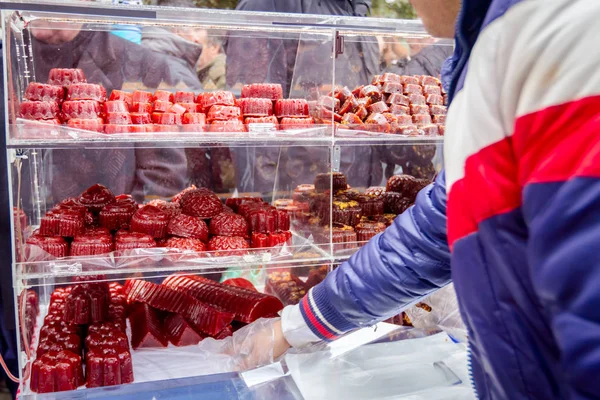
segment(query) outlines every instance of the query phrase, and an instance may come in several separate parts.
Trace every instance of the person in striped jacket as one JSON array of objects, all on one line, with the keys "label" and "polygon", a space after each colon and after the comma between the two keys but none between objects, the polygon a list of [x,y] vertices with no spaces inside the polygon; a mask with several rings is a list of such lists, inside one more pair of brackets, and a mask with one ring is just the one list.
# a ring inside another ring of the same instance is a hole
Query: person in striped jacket
[{"label": "person in striped jacket", "polygon": [[[588,0],[411,0],[428,30],[435,36],[456,38],[456,51],[446,64],[443,75],[450,99],[445,140],[445,172],[419,193],[416,204],[307,294],[299,305],[285,308],[280,322],[274,322],[274,357],[291,347],[321,340],[333,340],[346,332],[384,319],[453,280],[462,315],[468,330],[473,377],[479,399],[600,399],[600,253],[596,247],[600,242],[600,54],[598,50],[600,1]],[[249,338],[260,342],[264,337]]]}]

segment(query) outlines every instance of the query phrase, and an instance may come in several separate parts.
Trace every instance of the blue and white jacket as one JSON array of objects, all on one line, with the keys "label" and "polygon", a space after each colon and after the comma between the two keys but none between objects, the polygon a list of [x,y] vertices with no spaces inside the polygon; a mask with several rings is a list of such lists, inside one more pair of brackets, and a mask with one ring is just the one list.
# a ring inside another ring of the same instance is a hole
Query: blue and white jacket
[{"label": "blue and white jacket", "polygon": [[448,112],[445,142],[445,173],[418,195],[417,203],[311,291],[298,306],[286,308],[283,317],[284,333],[293,346],[317,339],[332,340],[344,332],[379,321],[453,280],[469,335],[474,380],[480,399],[600,399],[600,252],[596,246],[600,246],[600,67],[600,2],[593,0],[464,0],[456,31],[456,50],[446,74],[452,101]]}]

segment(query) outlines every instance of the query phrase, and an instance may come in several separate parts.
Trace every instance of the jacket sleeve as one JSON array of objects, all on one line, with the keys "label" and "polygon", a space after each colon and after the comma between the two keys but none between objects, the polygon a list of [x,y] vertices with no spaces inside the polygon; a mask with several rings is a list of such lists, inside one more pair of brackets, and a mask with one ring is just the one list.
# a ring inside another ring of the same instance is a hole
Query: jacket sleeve
[{"label": "jacket sleeve", "polygon": [[[350,330],[375,323],[395,314],[416,300],[447,284],[450,280],[450,255],[446,237],[446,197],[444,172],[434,182],[419,193],[415,205],[396,218],[394,222],[386,231],[372,239],[346,262],[327,276],[323,282],[311,289],[296,308],[298,310],[289,309],[284,312],[282,323],[285,337],[292,345],[297,346],[317,339],[332,340]],[[300,314],[310,332],[297,321]]]}]

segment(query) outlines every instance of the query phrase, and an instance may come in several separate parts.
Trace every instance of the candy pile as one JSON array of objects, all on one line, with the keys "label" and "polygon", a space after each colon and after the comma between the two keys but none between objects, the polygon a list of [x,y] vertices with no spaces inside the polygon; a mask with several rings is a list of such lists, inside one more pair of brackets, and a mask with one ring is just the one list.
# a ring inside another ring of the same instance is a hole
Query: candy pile
[{"label": "candy pile", "polygon": [[374,77],[370,85],[359,86],[353,90],[343,87],[338,87],[328,95],[320,98],[314,108],[315,119],[320,123],[330,123],[332,119],[341,128],[356,130],[363,130],[382,133],[415,136],[425,135],[430,136],[444,135],[447,98],[439,80],[431,76],[402,76],[391,73],[385,73]]},{"label": "candy pile", "polygon": [[55,257],[99,255],[117,251],[145,248],[164,247],[195,251],[216,251],[220,254],[237,255],[239,249],[271,247],[285,243],[291,243],[290,221],[288,213],[270,206],[259,197],[229,198],[224,206],[219,198],[208,189],[191,187],[174,197],[172,201],[154,200],[145,205],[138,205],[129,194],[116,196],[106,187],[96,184],[84,191],[79,198],[66,198],[42,217],[39,229],[27,240],[27,244],[36,246]]},{"label": "candy pile", "polygon": [[[292,199],[281,199],[274,202],[274,206],[291,214],[293,229],[305,235],[313,234],[321,244],[329,242],[330,231],[329,226],[332,222],[331,239],[335,251],[351,249],[355,249],[358,242],[365,242],[382,231],[391,224],[395,217],[403,212],[414,203],[418,192],[432,181],[417,179],[409,175],[396,175],[389,178],[386,187],[371,187],[362,192],[348,187],[346,177],[340,172],[318,174],[313,185],[301,185],[296,188]],[[333,184],[333,198],[330,191],[330,184]]]},{"label": "candy pile", "polygon": [[241,99],[236,99],[233,93],[226,91],[205,92],[198,94],[188,91],[171,92],[157,89],[154,93],[140,90],[131,93],[114,89],[108,98],[106,91],[101,85],[88,83],[81,69],[51,69],[47,84],[31,82],[25,90],[24,100],[20,105],[20,118],[58,125],[65,123],[69,127],[109,134],[156,132],[245,132],[253,124],[266,124],[275,129],[287,129],[307,127],[315,123],[309,115],[307,101],[303,99],[283,99],[281,84],[251,84],[243,87]]},{"label": "candy pile", "polygon": [[310,270],[306,283],[295,274],[289,271],[275,271],[268,274],[267,281],[265,288],[265,292],[271,294],[279,299],[285,306],[297,304],[308,291],[311,288],[324,280],[329,270],[329,266],[325,265]]},{"label": "candy pile", "polygon": [[[58,288],[52,293],[47,314],[40,330],[36,359],[32,365],[30,383],[31,390],[38,393],[45,393],[76,389],[85,384],[89,387],[109,386],[133,382],[133,367],[128,339],[126,333],[127,302],[123,287],[117,283],[91,283],[81,282],[65,288]],[[86,366],[84,379],[83,362]]]},{"label": "candy pile", "polygon": [[[258,292],[248,280],[242,283],[240,277],[232,284],[215,282],[199,276],[171,275],[160,285],[141,280],[129,280],[122,286],[116,283],[75,282],[72,286],[57,289],[52,293],[48,313],[45,317],[31,374],[30,390],[39,393],[73,390],[85,384],[89,388],[134,382],[134,375],[130,346],[134,350],[140,348],[164,348],[171,344],[175,346],[195,345],[206,337],[222,339],[233,334],[233,322],[239,327],[261,318],[274,317],[284,307],[276,297]],[[126,321],[128,317],[131,330],[131,339],[126,334]],[[93,280],[102,280],[103,276],[95,276]]]}]

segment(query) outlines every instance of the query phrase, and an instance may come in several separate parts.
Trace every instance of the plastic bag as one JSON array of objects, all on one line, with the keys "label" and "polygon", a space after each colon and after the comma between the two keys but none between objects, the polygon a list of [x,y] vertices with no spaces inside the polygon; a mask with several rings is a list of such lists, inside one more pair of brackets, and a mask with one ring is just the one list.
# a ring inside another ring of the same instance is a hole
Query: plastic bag
[{"label": "plastic bag", "polygon": [[413,307],[405,311],[414,327],[418,328],[425,331],[438,330],[442,330],[448,334],[451,338],[459,342],[467,342],[467,331],[460,314],[457,297],[452,283],[445,287],[435,292]]}]

